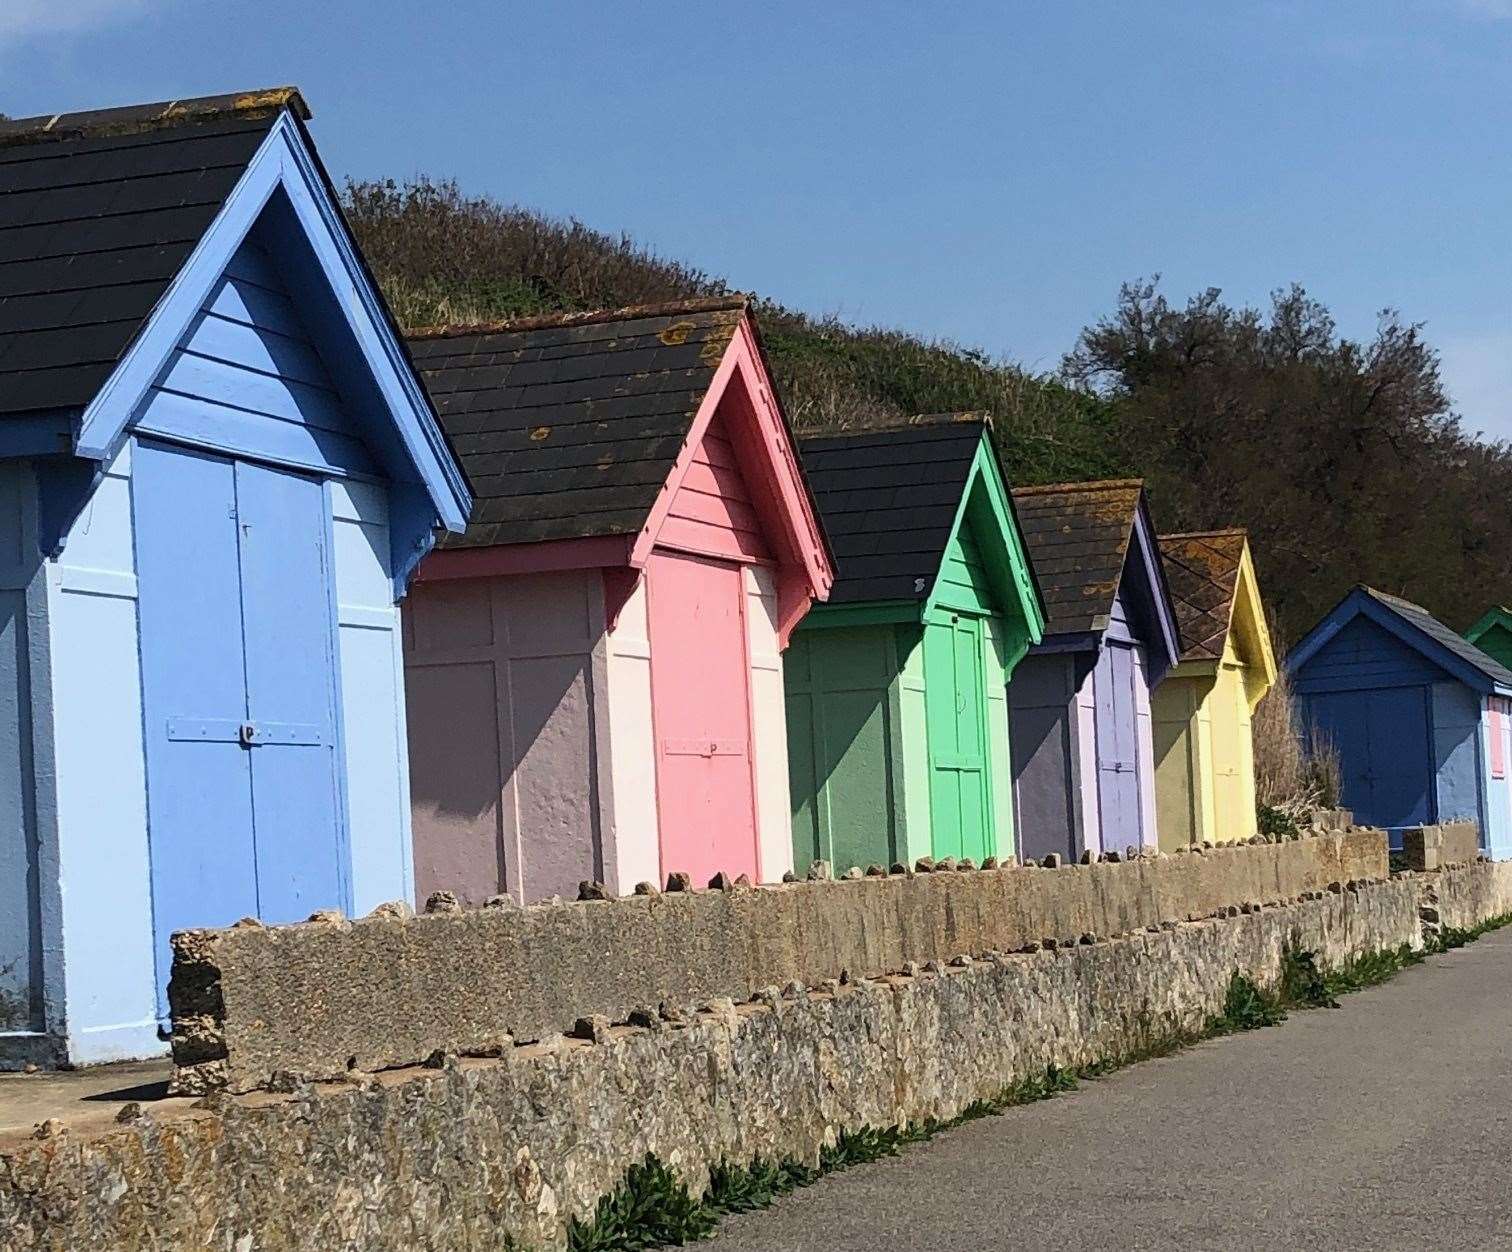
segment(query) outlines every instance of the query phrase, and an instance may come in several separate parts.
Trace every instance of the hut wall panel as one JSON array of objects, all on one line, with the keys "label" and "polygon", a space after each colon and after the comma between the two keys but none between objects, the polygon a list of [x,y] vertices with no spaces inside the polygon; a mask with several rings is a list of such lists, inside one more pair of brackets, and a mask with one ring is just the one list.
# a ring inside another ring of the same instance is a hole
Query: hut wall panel
[{"label": "hut wall panel", "polygon": [[983,668],[986,690],[987,767],[993,806],[993,831],[996,842],[996,855],[1005,860],[1016,855],[1015,822],[1011,749],[1011,729],[1008,700],[1009,662],[1007,630],[1001,619],[988,617],[984,622],[983,641]]},{"label": "hut wall panel", "polygon": [[403,662],[399,610],[394,602],[388,492],[375,484],[332,482],[333,561],[336,584],[340,684],[339,697],[347,779],[348,826],[355,836],[350,840],[353,908],[360,915],[384,901],[411,897],[413,877],[403,679]]},{"label": "hut wall panel", "polygon": [[1073,860],[1077,854],[1081,777],[1076,659],[1068,653],[1031,653],[1016,666],[1009,689],[1012,715],[1011,729],[1020,851],[1024,857],[1039,859],[1052,852]]},{"label": "hut wall panel", "polygon": [[778,596],[775,575],[767,568],[747,566],[744,571],[754,774],[760,875],[763,881],[778,881],[794,864],[788,770],[788,749],[783,663],[778,638]]},{"label": "hut wall panel", "polygon": [[642,881],[656,882],[661,874],[655,764],[655,738],[650,675],[650,648],[645,579],[641,577],[620,611],[607,640],[608,715],[613,798],[612,828],[618,889],[623,893]]},{"label": "hut wall panel", "polygon": [[1421,685],[1444,677],[1443,673],[1417,651],[1402,643],[1378,625],[1361,616],[1353,619],[1313,656],[1295,680],[1299,693],[1341,690]]},{"label": "hut wall panel", "polygon": [[[0,745],[0,940],[0,1033],[42,1030],[43,948],[40,903],[40,853],[34,800],[32,680],[30,658],[34,643],[34,628],[27,606],[42,599],[37,586],[40,564],[36,548],[36,484],[31,466],[13,461],[0,467]],[[45,615],[35,633],[45,637]]]},{"label": "hut wall panel", "polygon": [[1103,850],[1103,837],[1097,774],[1097,717],[1095,688],[1096,664],[1087,664],[1080,672],[1080,680],[1076,688],[1073,715],[1076,723],[1075,738],[1077,757],[1077,772],[1074,784],[1077,788],[1081,818],[1080,849]]},{"label": "hut wall panel", "polygon": [[903,772],[905,860],[910,864],[931,853],[933,844],[930,796],[930,775],[928,751],[928,725],[922,632],[918,626],[897,626],[895,637],[900,666],[899,695]]},{"label": "hut wall panel", "polygon": [[[1459,759],[1455,768],[1440,766],[1437,776],[1441,821],[1463,814],[1477,819],[1481,835],[1481,844],[1495,860],[1512,857],[1512,757],[1509,753],[1512,721],[1507,712],[1509,702],[1499,697],[1479,698],[1460,684],[1442,683],[1434,687],[1435,747],[1443,756],[1442,740],[1453,742],[1458,734]],[[1498,732],[1502,737],[1502,760],[1506,767],[1501,778],[1493,774],[1490,736]],[[1501,715],[1492,719],[1490,701],[1496,701]],[[1452,728],[1441,732],[1438,722],[1452,720]],[[1474,713],[1474,721],[1466,724],[1469,713]]]},{"label": "hut wall panel", "polygon": [[504,890],[523,901],[575,894],[579,881],[603,877],[592,655],[602,634],[602,584],[598,571],[569,571],[452,583],[421,584],[410,595],[405,665],[408,689],[416,894],[448,889],[474,904]]},{"label": "hut wall panel", "polygon": [[118,458],[71,529],[61,557],[47,568],[51,659],[50,696],[55,738],[55,785],[70,1060],[83,1064],[150,1055],[163,1049],[156,1037],[155,979],[133,535],[129,447]]}]

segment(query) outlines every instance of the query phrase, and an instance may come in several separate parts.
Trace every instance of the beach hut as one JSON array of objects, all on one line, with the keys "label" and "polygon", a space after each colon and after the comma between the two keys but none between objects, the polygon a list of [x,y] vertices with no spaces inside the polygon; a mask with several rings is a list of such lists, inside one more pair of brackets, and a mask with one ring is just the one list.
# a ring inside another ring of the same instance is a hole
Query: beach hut
[{"label": "beach hut", "polygon": [[109,1061],[160,1052],[172,931],[254,917],[286,923],[330,907],[356,913],[412,892],[397,602],[437,526],[463,527],[470,497],[383,302],[360,258],[304,126],[308,111],[292,89],[0,122],[0,499],[6,542],[0,569],[0,1064]]},{"label": "beach hut", "polygon": [[1155,777],[1151,720],[1151,690],[1179,657],[1178,633],[1145,490],[1139,479],[1015,488],[1012,495],[1047,611],[1044,637],[1015,668],[1008,689],[1015,792],[1021,856],[1038,858],[1053,852],[1074,860],[1083,853],[1156,845]]},{"label": "beach hut", "polygon": [[1465,634],[1466,638],[1505,667],[1512,668],[1512,610],[1505,606],[1497,605],[1488,610]]},{"label": "beach hut", "polygon": [[1512,671],[1412,602],[1362,585],[1352,590],[1288,653],[1286,664],[1308,732],[1326,738],[1340,758],[1342,803],[1361,823],[1388,829],[1394,846],[1400,847],[1402,830],[1424,824],[1466,819],[1478,822],[1484,847],[1499,859],[1512,855],[1512,791],[1507,778]]},{"label": "beach hut", "polygon": [[1160,536],[1160,547],[1181,640],[1181,659],[1151,694],[1156,770],[1156,813],[1159,847],[1167,849],[1206,841],[1228,842],[1253,836],[1257,831],[1253,744],[1250,714],[1275,681],[1275,660],[1246,535],[1242,528],[1217,531]]},{"label": "beach hut", "polygon": [[576,893],[582,880],[598,880],[617,893],[680,870],[702,887],[719,871],[766,881],[779,878],[791,863],[781,652],[812,601],[829,593],[831,563],[746,299],[738,296],[441,330],[412,336],[411,349],[478,494],[471,526],[427,559],[404,615],[418,892],[449,890],[474,903],[501,892],[523,901]]},{"label": "beach hut", "polygon": [[985,418],[968,414],[919,418],[904,426],[805,437],[801,451],[836,555],[837,577],[829,602],[809,615],[786,656],[794,853],[799,863],[827,859],[838,869],[934,857],[1012,856],[1014,845],[1006,686],[1015,665],[1043,631],[1043,611]]}]

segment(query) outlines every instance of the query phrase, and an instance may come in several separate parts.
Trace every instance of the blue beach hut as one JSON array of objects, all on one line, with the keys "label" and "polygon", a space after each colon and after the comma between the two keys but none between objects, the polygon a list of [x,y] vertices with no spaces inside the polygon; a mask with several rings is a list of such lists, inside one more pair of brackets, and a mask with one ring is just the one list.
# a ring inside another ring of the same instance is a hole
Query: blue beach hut
[{"label": "blue beach hut", "polygon": [[304,126],[309,111],[294,89],[0,122],[0,779],[0,1065],[103,1062],[160,1052],[171,931],[252,916],[287,922],[327,907],[359,912],[412,891],[398,600],[438,528],[463,529],[470,496],[386,308],[359,255]]},{"label": "blue beach hut", "polygon": [[1341,760],[1343,806],[1352,810],[1360,823],[1386,828],[1398,847],[1403,829],[1464,818],[1478,822],[1483,847],[1498,859],[1512,856],[1512,788],[1508,776],[1512,671],[1455,633],[1420,606],[1362,585],[1355,588],[1294,647],[1286,661],[1307,727],[1331,741]]}]

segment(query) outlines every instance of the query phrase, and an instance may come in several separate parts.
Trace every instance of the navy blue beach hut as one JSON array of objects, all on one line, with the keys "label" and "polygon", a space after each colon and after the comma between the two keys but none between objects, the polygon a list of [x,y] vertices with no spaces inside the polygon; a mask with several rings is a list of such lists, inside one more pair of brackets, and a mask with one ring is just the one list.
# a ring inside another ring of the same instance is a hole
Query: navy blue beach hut
[{"label": "navy blue beach hut", "polygon": [[1509,701],[1512,697],[1512,672],[1413,603],[1362,585],[1355,588],[1293,648],[1286,660],[1307,728],[1331,741],[1341,760],[1343,803],[1361,823],[1386,828],[1398,847],[1402,830],[1425,824],[1466,818],[1478,822],[1483,846],[1494,858],[1512,857],[1512,789],[1509,785]]},{"label": "navy blue beach hut", "polygon": [[438,528],[463,529],[470,495],[310,142],[300,95],[282,90],[0,123],[0,824],[0,1064],[100,1062],[160,1052],[171,931],[254,916],[288,922],[325,907],[357,912],[412,892],[398,600]]}]

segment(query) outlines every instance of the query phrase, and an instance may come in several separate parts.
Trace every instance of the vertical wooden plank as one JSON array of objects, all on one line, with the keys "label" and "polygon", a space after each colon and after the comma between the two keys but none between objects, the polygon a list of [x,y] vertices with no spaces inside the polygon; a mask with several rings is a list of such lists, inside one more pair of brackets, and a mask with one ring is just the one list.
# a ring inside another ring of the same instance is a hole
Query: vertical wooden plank
[{"label": "vertical wooden plank", "polygon": [[778,590],[775,576],[768,568],[748,565],[742,570],[746,591],[746,616],[753,759],[761,877],[767,881],[781,881],[782,875],[793,868],[793,839],[790,815],[787,726],[785,713],[784,672],[778,637]]},{"label": "vertical wooden plank", "polygon": [[899,747],[901,754],[901,770],[894,773],[901,781],[903,822],[901,830],[900,858],[911,865],[921,857],[932,854],[933,840],[932,771],[930,767],[928,716],[925,674],[925,651],[922,628],[916,624],[894,627],[893,636],[899,674]]},{"label": "vertical wooden plank", "polygon": [[614,805],[613,820],[619,881],[624,884],[658,880],[661,874],[655,757],[656,732],[652,701],[649,628],[645,578],[643,574],[622,608],[609,636],[608,693]]},{"label": "vertical wooden plank", "polygon": [[1052,852],[1071,859],[1079,852],[1075,831],[1075,802],[1080,775],[1075,749],[1076,694],[1071,655],[1057,653],[1029,654],[1015,668],[1008,690],[1009,696],[1019,844],[1024,858],[1040,859]]},{"label": "vertical wooden plank", "polygon": [[1008,701],[1009,679],[1004,622],[997,617],[983,620],[982,658],[985,696],[986,782],[992,825],[988,838],[991,854],[1006,859],[1015,855],[1016,849],[1011,750],[1011,730]]},{"label": "vertical wooden plank", "polygon": [[394,602],[387,490],[378,485],[351,481],[328,483],[333,515],[333,560],[336,585],[340,684],[339,703],[345,756],[347,816],[350,839],[352,908],[355,915],[363,915],[382,902],[413,897],[409,778],[399,609]]},{"label": "vertical wooden plank", "polygon": [[335,626],[332,613],[330,554],[326,551],[326,500],[319,481],[246,462],[236,462],[235,475],[248,720],[269,737],[245,752],[251,763],[259,917],[274,924],[302,920],[318,909],[350,909],[349,864],[342,813],[335,703]]}]

